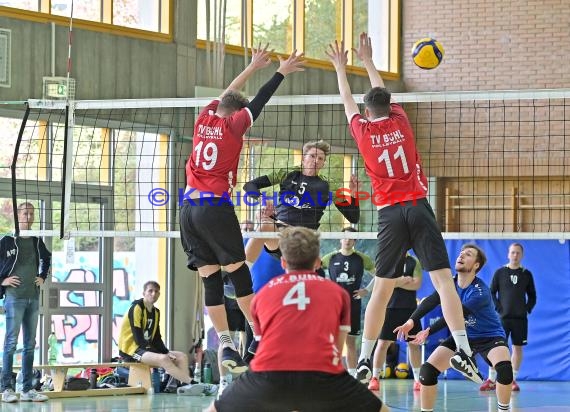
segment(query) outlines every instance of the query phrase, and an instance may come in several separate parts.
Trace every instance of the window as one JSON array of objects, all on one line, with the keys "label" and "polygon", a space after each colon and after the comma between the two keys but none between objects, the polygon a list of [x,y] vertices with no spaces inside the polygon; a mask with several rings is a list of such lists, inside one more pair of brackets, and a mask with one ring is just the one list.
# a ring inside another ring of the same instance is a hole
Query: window
[{"label": "window", "polygon": [[332,0],[305,0],[305,20],[304,49],[306,57],[324,60],[327,58],[324,53],[328,44],[335,39],[341,40],[342,34],[340,28],[342,20],[342,10],[339,2]]},{"label": "window", "polygon": [[[142,2],[138,0],[113,0],[113,24],[123,26],[142,29],[152,31],[160,31],[159,23],[160,21],[160,0],[152,0]],[[145,4],[145,7],[141,7],[140,4]]]},{"label": "window", "polygon": [[[368,31],[368,10],[369,0],[354,0],[353,6],[352,21],[352,35],[353,41],[352,47],[356,47],[361,32]],[[352,59],[352,64],[356,66],[363,67],[361,62],[354,56],[354,52],[349,54],[349,59]]]},{"label": "window", "polygon": [[[96,1],[86,0],[73,0],[73,18],[92,21],[100,21],[101,17],[101,3]],[[72,0],[51,0],[51,14],[60,16],[71,17]]]},{"label": "window", "polygon": [[[220,4],[223,2],[207,2],[200,0],[198,3],[198,16],[203,16],[203,18],[198,18],[197,27],[198,38],[214,41],[223,37],[226,44],[238,45],[242,45],[242,29],[243,13],[241,0],[226,0],[227,5],[225,10],[215,9],[214,4]],[[208,25],[207,15],[210,15],[210,24]],[[225,26],[218,23],[225,20]]]},{"label": "window", "polygon": [[269,0],[262,2],[256,2],[253,12],[253,44],[260,44],[264,45],[269,43],[271,49],[287,53],[292,52],[293,38],[293,1],[286,2],[281,0]]},{"label": "window", "polygon": [[[0,6],[47,14],[53,16],[56,23],[66,24],[66,20],[60,20],[59,17],[69,18],[73,11],[74,26],[83,28],[109,30],[106,26],[110,25],[115,26],[114,31],[122,32],[121,28],[142,30],[171,35],[170,18],[173,0],[39,0],[0,0]],[[124,34],[137,36],[132,32],[123,29]],[[8,14],[16,17],[20,17],[17,12]],[[29,14],[20,16],[22,18],[31,18]],[[145,37],[153,38],[152,36],[139,34]]]},{"label": "window", "polygon": [[[211,41],[223,39],[227,45],[249,47],[253,45],[270,43],[270,48],[280,53],[289,53],[294,49],[303,51],[308,58],[329,62],[325,52],[327,45],[335,39],[344,40],[348,49],[357,45],[359,34],[364,31],[368,32],[372,38],[375,51],[374,59],[377,67],[384,72],[397,75],[399,70],[400,0],[259,0],[226,0],[228,1],[213,2],[198,1],[198,39]],[[349,53],[349,65],[362,66],[352,53]]]},{"label": "window", "polygon": [[38,7],[39,3],[37,0],[0,0],[0,6],[3,6],[17,8],[30,11],[39,11]]}]

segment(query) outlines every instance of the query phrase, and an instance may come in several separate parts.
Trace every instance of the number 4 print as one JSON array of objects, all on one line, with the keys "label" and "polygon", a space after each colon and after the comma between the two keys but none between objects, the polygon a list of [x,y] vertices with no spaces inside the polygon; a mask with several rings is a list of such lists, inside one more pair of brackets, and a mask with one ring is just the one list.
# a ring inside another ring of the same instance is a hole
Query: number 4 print
[{"label": "number 4 print", "polygon": [[310,302],[310,298],[306,297],[305,290],[305,282],[298,282],[290,289],[284,297],[282,302],[283,306],[290,305],[297,305],[297,310],[305,310],[307,306]]}]

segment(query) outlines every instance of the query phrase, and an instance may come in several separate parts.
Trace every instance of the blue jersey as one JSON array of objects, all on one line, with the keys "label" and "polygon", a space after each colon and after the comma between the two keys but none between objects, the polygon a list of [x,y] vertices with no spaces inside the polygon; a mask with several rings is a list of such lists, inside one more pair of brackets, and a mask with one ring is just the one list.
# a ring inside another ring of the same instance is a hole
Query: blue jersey
[{"label": "blue jersey", "polygon": [[505,337],[505,333],[502,326],[500,319],[496,311],[489,287],[480,278],[475,277],[472,283],[464,289],[460,288],[457,283],[457,277],[455,277],[454,282],[462,304],[469,312],[465,314],[465,322],[467,335],[471,339],[494,337],[500,336]]},{"label": "blue jersey", "polygon": [[[252,286],[254,293],[256,293],[273,278],[284,273],[284,269],[282,268],[280,260],[267,253],[265,249],[262,249],[261,253],[250,269],[253,286]],[[250,239],[244,239],[244,246],[245,246]]]}]

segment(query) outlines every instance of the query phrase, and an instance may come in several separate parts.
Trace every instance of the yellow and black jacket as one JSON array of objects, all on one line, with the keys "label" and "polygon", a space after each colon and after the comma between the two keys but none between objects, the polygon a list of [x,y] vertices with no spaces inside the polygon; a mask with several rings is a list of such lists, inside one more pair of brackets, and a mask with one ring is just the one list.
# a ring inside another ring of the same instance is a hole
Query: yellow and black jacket
[{"label": "yellow and black jacket", "polygon": [[168,353],[169,351],[162,340],[159,327],[160,321],[160,310],[154,306],[151,313],[146,309],[142,298],[133,302],[127,313],[124,317],[119,336],[119,350],[122,352],[131,356],[140,348],[149,351],[159,353]]}]

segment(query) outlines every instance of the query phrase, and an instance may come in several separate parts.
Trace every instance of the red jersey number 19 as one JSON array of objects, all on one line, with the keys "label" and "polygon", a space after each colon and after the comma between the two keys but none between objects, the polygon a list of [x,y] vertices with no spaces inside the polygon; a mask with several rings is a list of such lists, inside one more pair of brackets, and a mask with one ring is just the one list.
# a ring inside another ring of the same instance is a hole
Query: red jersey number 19
[{"label": "red jersey number 19", "polygon": [[193,150],[196,152],[196,158],[195,163],[197,167],[200,167],[201,158],[203,158],[201,165],[204,170],[211,170],[215,166],[217,159],[218,153],[218,149],[215,143],[211,142],[207,143],[204,147],[204,142],[200,141]]},{"label": "red jersey number 19", "polygon": [[[385,162],[387,170],[388,175],[390,178],[394,177],[394,173],[392,165],[389,154],[388,149],[385,149],[382,153],[378,158],[379,163]],[[409,174],[409,169],[405,155],[404,151],[403,146],[399,145],[396,151],[393,156],[394,160],[400,158],[404,174]]]},{"label": "red jersey number 19", "polygon": [[310,298],[306,296],[305,291],[305,282],[299,282],[292,286],[289,290],[284,297],[282,302],[283,306],[292,305],[296,305],[298,310],[305,310],[307,306],[310,302]]}]

